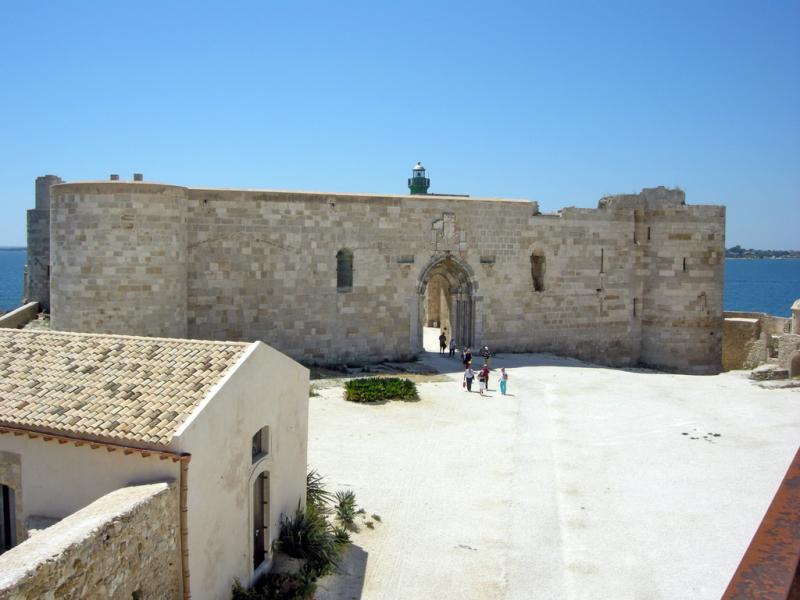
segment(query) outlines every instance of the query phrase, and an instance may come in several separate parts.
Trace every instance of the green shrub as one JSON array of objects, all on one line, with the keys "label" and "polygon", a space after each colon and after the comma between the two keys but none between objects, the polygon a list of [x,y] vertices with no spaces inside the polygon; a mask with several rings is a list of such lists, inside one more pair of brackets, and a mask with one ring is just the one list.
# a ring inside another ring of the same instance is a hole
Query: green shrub
[{"label": "green shrub", "polygon": [[355,493],[351,490],[340,490],[335,493],[336,504],[335,507],[335,513],[338,520],[347,528],[352,528],[357,512]]},{"label": "green shrub", "polygon": [[346,546],[351,540],[348,532],[345,528],[340,526],[336,526],[333,531],[335,536],[336,544],[342,547]]},{"label": "green shrub", "polygon": [[236,577],[232,590],[232,600],[260,600],[264,597],[259,590],[252,588],[245,588]]},{"label": "green shrub", "polygon": [[278,548],[291,557],[305,560],[309,571],[318,576],[334,572],[338,565],[342,547],[337,543],[336,534],[323,513],[317,511],[311,506],[304,510],[298,506],[294,517],[281,517],[281,533],[278,542]]},{"label": "green shrub", "polygon": [[382,378],[373,377],[354,379],[346,382],[346,400],[369,403],[396,399],[401,400],[414,400],[418,399],[417,391],[415,383],[407,379],[393,378]]},{"label": "green shrub", "polygon": [[253,587],[249,588],[243,587],[238,580],[235,580],[232,592],[232,600],[311,600],[317,587],[315,576],[302,572],[298,574],[269,574]]}]

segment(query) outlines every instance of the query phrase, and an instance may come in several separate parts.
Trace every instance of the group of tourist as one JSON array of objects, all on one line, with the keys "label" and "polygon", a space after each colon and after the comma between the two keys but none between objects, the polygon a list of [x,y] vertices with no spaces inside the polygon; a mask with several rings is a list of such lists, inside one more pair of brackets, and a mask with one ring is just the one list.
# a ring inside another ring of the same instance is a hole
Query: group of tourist
[{"label": "group of tourist", "polygon": [[[484,345],[480,352],[483,359],[483,367],[476,373],[472,367],[472,361],[473,357],[471,348],[467,347],[461,349],[461,360],[465,370],[462,385],[467,391],[471,392],[474,379],[477,377],[479,393],[483,396],[488,391],[490,368],[491,355],[488,346]],[[506,395],[508,378],[505,368],[500,368],[499,388],[502,395]],[[448,348],[446,333],[442,332],[439,337],[439,354],[444,355]],[[452,338],[449,343],[449,355],[451,358],[455,357],[456,343]]]}]

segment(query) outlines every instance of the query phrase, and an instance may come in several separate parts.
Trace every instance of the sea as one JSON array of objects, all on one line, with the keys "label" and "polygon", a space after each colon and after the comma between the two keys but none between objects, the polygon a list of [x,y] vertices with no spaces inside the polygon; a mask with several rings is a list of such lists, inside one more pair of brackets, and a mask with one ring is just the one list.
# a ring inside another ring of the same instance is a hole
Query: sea
[{"label": "sea", "polygon": [[[800,297],[800,259],[726,259],[725,266],[724,297],[724,310],[762,312],[779,316],[789,316],[792,303]],[[19,306],[22,298],[23,275],[26,256],[25,249],[0,249],[0,311],[9,311]]]}]

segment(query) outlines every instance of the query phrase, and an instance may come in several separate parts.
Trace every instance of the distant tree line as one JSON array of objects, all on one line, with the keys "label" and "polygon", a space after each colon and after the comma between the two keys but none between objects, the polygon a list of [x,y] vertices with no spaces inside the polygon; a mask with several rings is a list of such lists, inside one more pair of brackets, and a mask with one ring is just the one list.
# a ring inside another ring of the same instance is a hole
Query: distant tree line
[{"label": "distant tree line", "polygon": [[726,249],[726,258],[800,258],[800,250],[770,250],[748,249],[743,248],[739,245]]}]

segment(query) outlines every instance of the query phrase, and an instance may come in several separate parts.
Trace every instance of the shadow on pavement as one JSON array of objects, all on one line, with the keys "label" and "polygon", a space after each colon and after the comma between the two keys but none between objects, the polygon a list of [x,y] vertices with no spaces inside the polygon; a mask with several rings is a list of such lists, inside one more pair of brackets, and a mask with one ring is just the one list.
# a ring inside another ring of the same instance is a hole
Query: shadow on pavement
[{"label": "shadow on pavement", "polygon": [[[660,372],[652,369],[640,368],[612,367],[584,362],[578,359],[543,353],[499,353],[491,357],[490,368],[495,371],[502,367],[508,369],[513,368],[537,366],[548,367],[565,367],[585,369],[600,369],[645,374],[655,374]],[[464,370],[461,360],[460,353],[456,353],[455,357],[451,358],[447,355],[441,355],[437,352],[422,352],[417,359],[422,363],[444,374],[461,374]],[[474,354],[472,364],[474,369],[480,369],[484,362],[483,357]]]},{"label": "shadow on pavement", "polygon": [[318,600],[360,600],[363,592],[363,587],[368,555],[361,547],[351,543],[346,548],[341,561],[339,573],[329,576],[319,582],[317,591],[313,597]]}]

